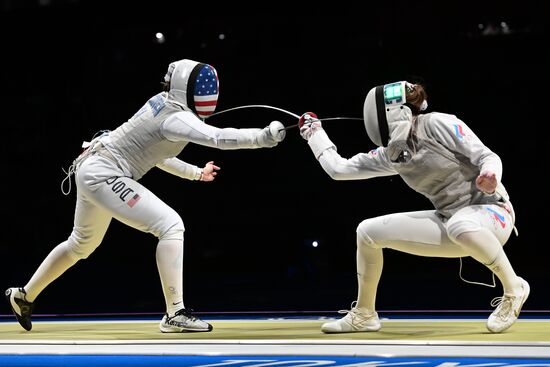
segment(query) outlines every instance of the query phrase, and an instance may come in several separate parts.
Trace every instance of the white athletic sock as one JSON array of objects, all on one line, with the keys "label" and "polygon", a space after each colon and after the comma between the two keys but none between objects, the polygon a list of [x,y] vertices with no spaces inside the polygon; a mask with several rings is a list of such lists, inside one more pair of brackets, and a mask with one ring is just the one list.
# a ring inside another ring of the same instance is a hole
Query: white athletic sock
[{"label": "white athletic sock", "polygon": [[183,244],[182,240],[160,240],[157,246],[156,253],[156,257],[157,265],[161,281],[166,304],[167,313],[171,316],[178,310],[184,308],[183,297]]},{"label": "white athletic sock", "polygon": [[366,309],[370,311],[375,311],[375,307],[377,288],[381,277],[383,265],[383,249],[374,248],[369,246],[360,239],[358,239],[357,248],[357,266],[358,288],[358,294],[356,307]]},{"label": "white athletic sock", "polygon": [[74,265],[78,260],[68,248],[66,240],[55,247],[48,255],[37,269],[28,283],[24,286],[27,301],[33,302],[36,298],[49,284],[60,276],[68,269]]},{"label": "white athletic sock", "polygon": [[457,236],[456,242],[464,248],[472,258],[485,265],[498,277],[502,284],[504,293],[511,294],[522,285],[519,278],[516,274],[500,243],[492,233],[484,228],[477,231],[466,232]]}]

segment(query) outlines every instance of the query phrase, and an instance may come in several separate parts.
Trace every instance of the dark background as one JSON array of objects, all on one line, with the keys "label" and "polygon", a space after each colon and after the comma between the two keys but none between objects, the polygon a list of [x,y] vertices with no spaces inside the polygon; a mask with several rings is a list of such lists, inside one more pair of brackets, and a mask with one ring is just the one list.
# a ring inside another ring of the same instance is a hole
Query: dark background
[{"label": "dark background", "polygon": [[[3,227],[0,243],[0,286],[23,286],[49,251],[71,233],[75,190],[68,197],[59,192],[63,173],[80,151],[80,144],[101,129],[113,129],[133,115],[158,90],[168,64],[184,57],[214,65],[219,72],[221,92],[217,111],[248,104],[270,104],[299,114],[312,110],[322,117],[344,116],[361,117],[364,98],[370,88],[390,81],[423,79],[429,94],[429,110],[456,114],[504,161],[503,180],[515,206],[519,238],[512,235],[505,248],[518,274],[530,282],[532,291],[526,310],[549,310],[547,212],[549,207],[547,175],[549,62],[548,55],[548,6],[546,1],[459,1],[354,3],[322,5],[253,4],[249,5],[152,1],[148,3],[51,0],[29,1],[0,1],[1,46],[2,134],[1,148]],[[398,176],[361,181],[332,181],[323,171],[297,130],[289,130],[285,141],[273,149],[224,151],[189,144],[179,158],[201,166],[210,159],[223,168],[214,183],[189,182],[154,169],[140,181],[180,213],[186,226],[184,283],[186,305],[199,311],[320,311],[346,308],[356,296],[355,263],[355,228],[364,219],[394,212],[431,209],[429,201],[407,187]],[[164,304],[155,261],[155,238],[114,221],[102,245],[88,260],[81,261],[45,290],[38,300],[36,313],[163,312]],[[385,250],[385,265],[378,296],[378,310],[489,310],[489,300],[501,294],[501,286],[493,289],[463,283],[458,276],[459,259],[424,258]],[[373,148],[361,121],[331,121],[323,125],[344,158]],[[251,109],[214,116],[209,122],[220,127],[264,127],[275,118],[290,126],[298,121],[278,111]],[[470,258],[465,260],[464,276],[473,280],[490,282],[490,272]],[[163,32],[166,42],[157,42],[155,32]],[[6,303],[0,313],[11,313]]]}]

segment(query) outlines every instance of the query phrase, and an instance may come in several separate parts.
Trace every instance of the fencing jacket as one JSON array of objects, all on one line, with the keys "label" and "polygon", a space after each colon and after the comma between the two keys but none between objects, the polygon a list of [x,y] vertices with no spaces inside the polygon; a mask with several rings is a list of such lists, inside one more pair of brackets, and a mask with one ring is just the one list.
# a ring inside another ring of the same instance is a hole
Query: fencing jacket
[{"label": "fencing jacket", "polygon": [[141,178],[147,171],[156,166],[169,172],[185,178],[196,179],[200,178],[200,168],[184,162],[175,158],[189,142],[221,149],[261,148],[258,138],[262,130],[255,128],[240,129],[232,128],[219,128],[206,124],[194,114],[171,102],[167,98],[167,93],[160,93],[150,99],[133,117],[113,131],[103,136],[99,140],[103,146],[109,153],[127,176],[137,180]]},{"label": "fencing jacket", "polygon": [[[412,149],[412,157],[406,162],[392,162],[389,158],[385,147],[380,147],[368,153],[360,153],[349,159],[342,158],[324,131],[320,130],[310,138],[309,144],[323,168],[333,179],[340,180],[364,179],[399,174],[408,186],[425,196],[431,201],[439,215],[447,219],[462,208],[470,205],[496,203],[509,198],[500,180],[502,176],[502,164],[500,158],[482,143],[466,124],[453,115],[434,112],[427,114],[419,115],[412,129],[408,142]],[[495,173],[499,182],[496,193],[491,196],[476,189],[475,180],[482,170],[488,170]]]}]

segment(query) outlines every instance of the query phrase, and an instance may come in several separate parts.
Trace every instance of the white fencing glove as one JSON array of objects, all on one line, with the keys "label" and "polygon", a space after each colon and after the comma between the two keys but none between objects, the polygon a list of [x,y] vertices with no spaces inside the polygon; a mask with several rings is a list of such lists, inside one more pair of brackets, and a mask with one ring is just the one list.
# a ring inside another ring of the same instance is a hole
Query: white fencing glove
[{"label": "white fencing glove", "polygon": [[305,112],[299,119],[298,125],[299,127],[301,136],[306,140],[309,140],[313,134],[317,131],[322,129],[321,121],[318,119],[316,114],[311,112]]},{"label": "white fencing glove", "polygon": [[258,137],[258,144],[262,147],[273,147],[275,146],[284,139],[286,135],[286,131],[283,124],[278,121],[272,121],[268,126],[262,129]]}]

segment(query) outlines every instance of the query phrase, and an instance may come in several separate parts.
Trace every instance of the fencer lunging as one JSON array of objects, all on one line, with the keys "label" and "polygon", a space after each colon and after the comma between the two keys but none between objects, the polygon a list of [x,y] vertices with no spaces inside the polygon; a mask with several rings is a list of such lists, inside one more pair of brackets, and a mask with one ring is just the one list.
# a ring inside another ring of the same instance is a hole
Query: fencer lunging
[{"label": "fencer lunging", "polygon": [[427,95],[423,86],[402,81],[372,88],[368,93],[364,105],[364,122],[369,137],[379,147],[367,153],[360,153],[349,159],[341,157],[314,113],[306,113],[299,119],[300,133],[308,142],[316,158],[329,176],[336,180],[366,179],[381,176],[400,175],[408,186],[427,197],[436,210],[397,213],[364,220],[357,226],[357,261],[358,295],[352,307],[342,319],[322,325],[322,331],[328,333],[367,331],[377,331],[382,327],[375,306],[377,288],[381,277],[383,265],[383,249],[388,248],[420,256],[457,258],[470,256],[490,269],[501,282],[505,294],[491,302],[496,308],[487,321],[487,329],[496,333],[506,330],[515,322],[530,291],[529,284],[516,274],[503,249],[514,227],[515,214],[507,193],[501,182],[502,164],[499,156],[485,146],[466,124],[455,116],[436,112],[426,113]]},{"label": "fencer lunging", "polygon": [[92,140],[88,147],[73,163],[69,171],[69,182],[74,172],[77,191],[73,230],[68,239],[55,247],[44,260],[26,285],[7,289],[6,296],[18,321],[25,330],[32,330],[31,318],[35,300],[45,288],[79,260],[87,258],[101,243],[110,223],[113,218],[141,231],[157,236],[156,259],[166,305],[166,312],[160,323],[161,332],[210,331],[213,326],[194,316],[183,304],[183,256],[184,224],[178,213],[137,181],[154,166],[187,180],[213,181],[219,169],[211,160],[202,169],[176,158],[189,142],[220,149],[246,149],[275,147],[285,136],[284,126],[276,120],[264,128],[237,129],[233,128],[218,128],[204,123],[202,119],[212,114],[216,107],[219,91],[218,72],[210,65],[186,59],[171,63],[164,79],[164,91],[150,98],[137,113],[126,122],[111,132],[106,132]]}]

